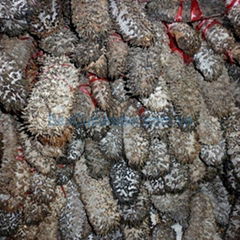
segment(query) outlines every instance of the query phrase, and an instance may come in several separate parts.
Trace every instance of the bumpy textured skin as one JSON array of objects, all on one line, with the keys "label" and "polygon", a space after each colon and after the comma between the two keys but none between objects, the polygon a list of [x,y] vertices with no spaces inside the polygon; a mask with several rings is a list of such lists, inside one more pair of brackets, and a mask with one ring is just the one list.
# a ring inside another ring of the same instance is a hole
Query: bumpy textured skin
[{"label": "bumpy textured skin", "polygon": [[134,47],[129,50],[129,54],[127,60],[127,85],[130,89],[130,92],[134,95],[145,97],[149,96],[155,89],[157,85],[159,77],[161,73],[161,67],[159,59],[159,49],[156,47],[152,47],[149,49],[143,49],[138,47]]},{"label": "bumpy textured skin", "polygon": [[33,39],[28,35],[26,35],[26,40],[22,40],[17,38],[9,38],[5,35],[1,38],[0,43],[1,54],[0,61],[0,101],[4,108],[8,111],[21,111],[26,104],[29,93],[30,87],[25,70],[29,62],[34,50]]},{"label": "bumpy textured skin", "polygon": [[194,159],[198,156],[200,149],[200,145],[197,140],[196,138],[196,134],[193,132],[182,132],[182,131],[178,129],[172,128],[169,133],[169,149],[170,153],[173,153],[178,160],[182,163],[192,163]]},{"label": "bumpy textured skin", "polygon": [[[163,49],[161,55],[161,62],[165,73],[164,77],[169,87],[169,91],[171,95],[171,98],[178,112],[180,112],[182,116],[195,118],[198,116],[201,106],[201,100],[202,98],[199,89],[199,81],[202,80],[202,76],[194,69],[192,65],[186,66],[180,56],[175,54],[171,54],[168,46],[166,45]],[[173,67],[172,62],[175,62],[174,66]]]},{"label": "bumpy textured skin", "polygon": [[155,179],[150,179],[145,181],[144,184],[144,186],[150,195],[151,194],[161,195],[165,193],[165,185],[162,177],[159,177]]},{"label": "bumpy textured skin", "polygon": [[92,138],[93,140],[98,142],[104,137],[105,137],[109,129],[110,125],[110,121],[106,113],[106,112],[103,111],[96,108],[88,122],[86,124],[87,136]]},{"label": "bumpy textured skin", "polygon": [[[209,28],[208,28],[206,32],[205,33],[206,40],[214,51],[217,53],[221,54],[225,54],[227,52],[225,51],[231,50],[234,48],[235,44],[235,40],[232,33],[222,25],[220,24],[216,24]],[[208,25],[211,20],[211,19],[205,22],[202,28],[203,29]]]},{"label": "bumpy textured skin", "polygon": [[222,139],[223,137],[222,135],[223,133],[221,129],[221,126],[218,118],[211,115],[210,114],[206,106],[204,104],[201,109],[198,121],[199,123],[197,127],[197,133],[199,138],[199,142],[203,144],[212,145],[218,144]]},{"label": "bumpy textured skin", "polygon": [[[240,6],[238,2],[236,3],[235,3],[227,13],[227,16],[233,26],[235,31],[238,36],[240,36],[240,29],[239,31],[240,25]],[[231,0],[226,0],[225,3],[226,6],[231,3]]]},{"label": "bumpy textured skin", "polygon": [[8,0],[2,0],[0,4],[0,32],[3,32],[11,36],[14,36],[19,35],[28,29],[28,25],[26,20],[26,16],[29,15],[33,14],[34,10],[33,8],[35,4],[33,2],[25,0],[16,0],[12,1]]},{"label": "bumpy textured skin", "polygon": [[175,237],[174,230],[168,226],[166,225],[161,224],[163,225],[161,225],[159,224],[155,226],[152,233],[152,240],[166,239],[170,240],[174,240],[176,239]]},{"label": "bumpy textured skin", "polygon": [[147,18],[143,10],[137,1],[126,0],[122,1],[118,0],[110,0],[110,8],[112,17],[114,20],[117,30],[122,36],[125,41],[129,41],[133,46],[149,47],[153,43],[154,37],[153,28],[151,22]]},{"label": "bumpy textured skin", "polygon": [[203,75],[205,80],[208,81],[213,81],[217,80],[220,76],[222,72],[223,66],[223,61],[221,57],[222,56],[217,55],[208,45],[206,42],[207,41],[202,41],[201,46],[198,52],[194,55],[194,59],[196,66],[196,67]]},{"label": "bumpy textured skin", "polygon": [[210,145],[202,145],[201,147],[200,156],[203,162],[207,164],[209,166],[217,167],[221,166],[221,165],[223,161],[226,156],[226,145],[224,139],[222,142],[221,140],[218,144]]},{"label": "bumpy textured skin", "polygon": [[138,167],[142,166],[146,161],[148,157],[149,154],[148,149],[150,145],[149,139],[149,135],[147,133],[143,128],[131,126],[130,124],[124,124],[123,129],[123,135],[124,149],[129,165],[135,166]]},{"label": "bumpy textured skin", "polygon": [[82,70],[86,71],[84,72],[89,72],[94,74],[98,76],[99,77],[107,79],[108,77],[108,62],[107,58],[105,54],[102,54],[97,60],[92,62]]},{"label": "bumpy textured skin", "polygon": [[206,104],[210,114],[216,117],[222,117],[226,116],[231,113],[232,110],[234,106],[234,102],[233,89],[231,84],[229,78],[226,68],[224,68],[222,73],[220,77],[219,77],[217,81],[211,82],[201,81],[201,90],[205,103]]},{"label": "bumpy textured skin", "polygon": [[60,0],[45,0],[36,4],[39,4],[33,9],[35,10],[34,14],[27,16],[27,21],[29,25],[29,31],[33,34],[39,37],[44,37],[48,36],[54,32],[61,27],[63,21],[62,16]]},{"label": "bumpy textured skin", "polygon": [[131,225],[136,225],[141,223],[149,214],[150,208],[150,204],[149,197],[144,189],[145,188],[141,188],[139,193],[134,201],[135,202],[123,204],[125,203],[120,204],[120,213],[123,221],[128,224]]},{"label": "bumpy textured skin", "polygon": [[201,191],[209,197],[211,201],[213,206],[213,210],[216,222],[221,225],[223,226],[227,226],[228,225],[229,217],[231,210],[230,196],[219,177],[216,177],[213,181],[208,183],[204,184],[201,185]]},{"label": "bumpy textured skin", "polygon": [[67,120],[70,116],[71,110],[73,105],[74,91],[78,84],[78,71],[67,57],[61,56],[63,57],[46,57],[40,78],[40,81],[36,83],[34,89],[33,89],[27,106],[25,109],[25,117],[28,128],[33,135],[49,138],[54,142],[55,138],[61,137],[63,135],[68,135],[70,127]]},{"label": "bumpy textured skin", "polygon": [[85,147],[85,151],[84,155],[86,160],[86,164],[88,168],[89,174],[91,177],[96,178],[101,178],[105,176],[108,176],[110,169],[111,166],[110,163],[105,157],[100,150],[98,145],[97,142],[94,141],[90,139],[86,139]]},{"label": "bumpy textured skin", "polygon": [[218,233],[217,232],[217,228],[216,223],[214,217],[213,207],[211,203],[211,201],[207,195],[201,193],[197,193],[193,198],[191,201],[191,214],[189,222],[189,226],[185,232],[183,238],[183,240],[190,240],[194,239],[199,240],[219,240],[221,239]]},{"label": "bumpy textured skin", "polygon": [[142,124],[144,128],[150,135],[154,137],[165,136],[168,130],[168,129],[172,127],[174,123],[173,114],[172,108],[169,109],[167,108],[160,112],[155,112],[148,110],[145,109],[145,110],[141,115]]},{"label": "bumpy textured skin", "polygon": [[56,197],[49,205],[49,206],[51,210],[50,214],[39,224],[38,229],[36,240],[44,239],[48,240],[57,239],[58,233],[58,221],[60,214],[61,210],[66,204],[66,199],[61,189],[62,188],[57,188],[56,191]]},{"label": "bumpy textured skin", "polygon": [[147,98],[141,98],[141,100],[144,106],[149,110],[158,112],[162,110],[163,110],[171,105],[170,100],[171,102],[169,91],[168,93],[168,88],[166,84],[166,82],[162,76],[161,75],[158,79],[158,82],[155,89],[154,90]]},{"label": "bumpy textured skin", "polygon": [[94,229],[97,234],[106,234],[113,229],[119,225],[120,217],[117,207],[117,201],[113,197],[109,183],[109,179],[106,177],[100,180],[96,180],[92,178],[88,175],[87,168],[85,163],[85,159],[83,157],[76,163],[75,172],[75,178],[76,182],[80,189],[81,198],[85,206],[89,220]]},{"label": "bumpy textured skin", "polygon": [[[179,6],[179,0],[170,0],[172,1],[164,0],[153,0],[148,3],[146,7],[147,7],[147,12],[149,16],[163,21],[170,22],[174,22],[176,17]],[[224,2],[220,2],[217,0],[213,0],[210,2],[207,0],[198,0],[199,6],[202,12],[203,16],[203,18],[208,18],[212,16],[220,15],[224,14],[225,9]],[[191,8],[191,0],[185,0],[187,1],[183,1],[183,8],[182,21],[185,22],[191,22],[190,10]]]},{"label": "bumpy textured skin", "polygon": [[240,107],[240,81],[239,77],[240,73],[240,67],[238,65],[234,64],[226,64],[227,70],[228,68],[228,73],[230,80],[234,87],[234,91],[235,105],[238,107]]},{"label": "bumpy textured skin", "polygon": [[76,0],[71,1],[72,16],[72,20],[80,37],[86,40],[105,40],[109,31],[111,27],[111,20],[108,11],[108,0],[80,0],[82,1]]},{"label": "bumpy textured skin", "polygon": [[55,191],[56,185],[55,180],[54,178],[50,178],[35,172],[31,175],[30,182],[30,187],[29,191],[31,192],[31,198],[35,201],[41,204],[42,203],[48,204],[50,202],[55,198]]},{"label": "bumpy textured skin", "polygon": [[56,178],[56,183],[57,185],[61,185],[61,186],[66,184],[72,179],[74,171],[74,165],[70,164],[64,165],[65,164],[60,164],[56,166],[55,176]]},{"label": "bumpy textured skin", "polygon": [[190,212],[190,206],[189,206],[191,194],[189,191],[186,191],[180,194],[168,194],[170,193],[163,195],[152,195],[151,198],[153,204],[156,208],[156,209],[160,211],[161,215],[165,214],[168,218],[169,217],[183,226],[186,227],[188,223],[188,219]]},{"label": "bumpy textured skin", "polygon": [[111,34],[108,38],[107,50],[108,70],[108,74],[109,78],[113,79],[117,79],[118,78],[123,74],[124,74],[126,66],[126,61],[129,47],[128,47],[127,43],[123,42],[121,36],[115,33],[113,34]]},{"label": "bumpy textured skin", "polygon": [[117,197],[120,202],[130,202],[134,200],[139,192],[140,182],[140,176],[138,172],[128,167],[125,161],[121,161],[114,164],[111,169],[110,174],[111,185],[115,196]]},{"label": "bumpy textured skin", "polygon": [[54,174],[56,167],[56,162],[55,158],[57,158],[63,155],[63,150],[58,147],[51,146],[47,145],[43,145],[42,143],[37,140],[33,140],[29,139],[27,135],[25,133],[21,133],[21,139],[23,143],[25,151],[25,155],[28,163],[40,173],[44,175],[50,176],[54,176]]},{"label": "bumpy textured skin", "polygon": [[57,56],[66,55],[70,56],[74,53],[76,45],[78,40],[76,36],[74,34],[68,27],[64,26],[56,32],[46,37],[41,39],[39,45],[41,49],[42,49],[53,56]]},{"label": "bumpy textured skin", "polygon": [[225,127],[226,133],[225,131],[226,136],[227,148],[227,153],[232,156],[236,154],[240,153],[240,131],[239,126],[240,126],[239,122],[240,117],[240,113],[239,109],[235,109],[234,111],[225,122]]},{"label": "bumpy textured skin", "polygon": [[67,199],[66,204],[62,210],[60,215],[59,222],[59,226],[62,238],[67,240],[71,240],[79,238],[85,238],[88,234],[89,233],[91,228],[90,228],[84,206],[81,200],[80,199],[80,195],[77,188],[76,184],[74,182],[70,181],[66,186]]},{"label": "bumpy textured skin", "polygon": [[106,52],[106,50],[103,44],[103,43],[95,41],[86,40],[80,39],[77,44],[75,50],[71,55],[79,67],[87,66],[88,65],[92,62],[93,62],[97,61],[100,57],[100,56]]},{"label": "bumpy textured skin", "polygon": [[148,222],[148,219],[145,219],[142,224],[134,227],[131,227],[127,225],[124,227],[124,231],[125,239],[128,240],[149,240],[151,239],[150,234],[150,230]]},{"label": "bumpy textured skin", "polygon": [[25,193],[29,190],[30,182],[30,177],[29,166],[26,162],[22,146],[20,145],[18,129],[19,125],[12,116],[0,112],[0,131],[3,136],[3,154],[0,171],[0,189],[2,197],[0,199],[1,210],[3,208],[8,211],[12,211],[19,210],[21,205],[24,201],[26,195]]},{"label": "bumpy textured skin", "polygon": [[123,132],[122,127],[115,126],[111,126],[110,130],[109,130],[104,138],[103,137],[99,143],[99,145],[100,149],[106,157],[107,158],[111,160],[117,160],[121,158],[123,151],[123,143],[122,138]]},{"label": "bumpy textured skin", "polygon": [[163,177],[165,185],[165,189],[167,192],[171,192],[173,193],[182,191],[187,187],[189,180],[189,174],[188,167],[185,165],[183,165],[175,160],[172,160],[171,168],[169,173]]},{"label": "bumpy textured skin", "polygon": [[64,159],[66,160],[65,163],[75,163],[82,155],[84,151],[85,142],[83,140],[79,139],[74,139],[68,146],[67,153],[67,157]]},{"label": "bumpy textured skin", "polygon": [[151,144],[149,148],[149,159],[145,164],[142,170],[142,173],[147,177],[152,178],[156,178],[163,175],[169,171],[171,162],[166,143],[156,138],[152,138],[151,140]]},{"label": "bumpy textured skin", "polygon": [[175,37],[178,47],[184,51],[186,53],[191,56],[195,54],[199,49],[201,45],[201,40],[199,34],[189,25],[185,23],[173,23],[169,25],[169,30],[171,34]]},{"label": "bumpy textured skin", "polygon": [[189,180],[191,183],[189,184],[193,186],[198,186],[198,183],[202,181],[207,173],[207,168],[203,162],[201,161],[199,157],[196,157],[193,162],[189,167]]},{"label": "bumpy textured skin", "polygon": [[83,139],[86,136],[85,131],[89,123],[93,113],[94,112],[96,107],[91,95],[91,89],[89,85],[88,84],[88,80],[85,76],[81,75],[80,78],[80,84],[76,90],[74,96],[73,105],[71,113],[71,116],[69,120],[70,124],[75,128],[78,133],[79,137]]},{"label": "bumpy textured skin", "polygon": [[127,94],[128,94],[128,92],[125,88],[125,83],[126,83],[123,78],[119,78],[112,82],[110,82],[110,84],[112,92],[112,96],[116,99],[121,102],[127,101],[129,97]]},{"label": "bumpy textured skin", "polygon": [[5,212],[4,210],[0,210],[0,235],[3,236],[8,236],[13,234],[17,229],[21,221],[21,214],[18,212]]},{"label": "bumpy textured skin", "polygon": [[225,235],[225,240],[234,240],[239,238],[240,236],[240,229],[239,225],[240,221],[239,217],[240,215],[240,203],[239,199],[237,199],[232,210],[229,221],[229,225]]},{"label": "bumpy textured skin", "polygon": [[[93,96],[96,100],[98,106],[104,111],[110,110],[112,106],[111,105],[111,98],[112,98],[110,85],[108,81],[99,79],[100,80],[98,80],[91,82],[90,81],[90,84],[92,91]],[[89,79],[91,80],[91,76]]]}]

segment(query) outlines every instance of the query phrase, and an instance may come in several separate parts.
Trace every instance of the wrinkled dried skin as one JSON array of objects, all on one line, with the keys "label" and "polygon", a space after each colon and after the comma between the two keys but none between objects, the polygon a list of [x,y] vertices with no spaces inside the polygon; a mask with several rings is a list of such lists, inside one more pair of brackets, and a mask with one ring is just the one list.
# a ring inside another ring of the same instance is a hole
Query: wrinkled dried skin
[{"label": "wrinkled dried skin", "polygon": [[109,183],[109,179],[105,177],[105,178],[98,180],[93,179],[89,176],[87,171],[87,167],[85,163],[85,159],[82,157],[77,163],[75,169],[75,178],[76,182],[80,189],[81,198],[85,206],[87,213],[90,222],[97,234],[101,234],[102,235],[106,234],[112,230],[119,225],[120,215],[118,211],[117,202],[113,197],[111,192],[111,188]]},{"label": "wrinkled dried skin", "polygon": [[196,138],[196,134],[193,132],[189,133],[187,132],[183,132],[177,129],[172,129],[172,131],[170,131],[169,138],[170,150],[181,163],[192,163],[194,159],[198,156],[200,149],[200,145],[197,140]]},{"label": "wrinkled dried skin", "polygon": [[110,0],[110,7],[111,13],[118,31],[122,36],[125,41],[129,41],[132,45],[137,46],[148,47],[153,44],[154,36],[151,22],[147,18],[143,10],[139,5],[138,1],[134,1],[126,0],[122,1],[114,0]]},{"label": "wrinkled dried skin", "polygon": [[107,55],[108,65],[108,75],[111,79],[115,79],[121,77],[119,76],[123,75],[126,70],[126,61],[128,53],[128,47],[127,43],[123,42],[120,35],[119,36],[111,35],[110,35],[108,39]]},{"label": "wrinkled dried skin", "polygon": [[190,240],[194,239],[199,240],[219,240],[221,239],[218,233],[217,232],[217,226],[214,217],[213,208],[210,199],[205,195],[201,193],[197,193],[193,198],[191,202],[191,214],[189,222],[189,226],[185,232],[183,238],[183,240]]},{"label": "wrinkled dried skin", "polygon": [[32,91],[27,107],[25,108],[24,117],[28,126],[28,130],[35,136],[39,136],[42,142],[47,143],[60,144],[66,142],[71,134],[71,127],[68,122],[73,104],[74,92],[78,84],[78,71],[68,58],[64,56],[59,57],[46,57],[40,78],[40,81],[36,83]]},{"label": "wrinkled dried skin", "polygon": [[126,156],[128,160],[128,163],[133,166],[140,167],[145,163],[148,158],[149,153],[148,150],[150,144],[149,139],[149,137],[147,133],[143,128],[137,127],[133,127],[128,124],[125,126],[124,124],[123,136],[124,148]]},{"label": "wrinkled dried skin", "polygon": [[62,27],[63,20],[62,17],[61,9],[60,0],[45,0],[45,1],[41,3],[40,2],[38,8],[37,6],[36,11],[33,15],[27,16],[27,20],[29,25],[29,31],[33,34],[38,36],[39,37],[46,37],[53,33]]},{"label": "wrinkled dried skin", "polygon": [[194,55],[194,59],[196,66],[196,67],[203,75],[205,80],[210,81],[214,81],[218,79],[222,73],[223,67],[223,61],[221,57],[219,55],[215,54],[213,50],[209,47],[205,41],[202,41],[202,43],[201,47],[198,52]]},{"label": "wrinkled dried skin", "polygon": [[105,40],[109,31],[111,27],[111,20],[108,11],[109,6],[108,5],[108,1],[106,0],[96,0],[92,1],[86,0],[73,0],[71,4],[72,4],[72,19],[73,23],[76,27],[76,30],[81,38],[84,38],[85,40],[92,39],[90,40],[95,40],[99,39],[101,40]]},{"label": "wrinkled dried skin", "polygon": [[201,45],[201,42],[199,34],[189,25],[185,23],[174,23],[169,25],[169,30],[171,34],[175,37],[178,47],[184,51],[186,53],[190,55],[194,55],[199,49]]},{"label": "wrinkled dried skin", "polygon": [[[149,16],[160,20],[168,22],[172,22],[176,21],[177,14],[179,7],[179,0],[153,0],[148,3],[146,7],[147,7],[147,12]],[[202,16],[199,17],[203,18],[207,18],[224,14],[225,9],[224,2],[222,1],[214,0],[210,1],[206,0],[198,0],[200,10],[202,11]],[[192,21],[191,16],[191,0],[185,0],[187,1],[183,1],[183,8],[182,21],[185,22],[190,22]]]},{"label": "wrinkled dried skin", "polygon": [[26,40],[21,40],[17,38],[8,38],[7,36],[3,36],[0,41],[0,45],[2,49],[2,53],[0,59],[0,99],[3,106],[7,111],[11,111],[16,112],[21,111],[27,103],[27,98],[29,94],[30,86],[30,81],[27,74],[26,70],[31,58],[31,56],[34,50],[33,39],[28,35],[26,35]]}]

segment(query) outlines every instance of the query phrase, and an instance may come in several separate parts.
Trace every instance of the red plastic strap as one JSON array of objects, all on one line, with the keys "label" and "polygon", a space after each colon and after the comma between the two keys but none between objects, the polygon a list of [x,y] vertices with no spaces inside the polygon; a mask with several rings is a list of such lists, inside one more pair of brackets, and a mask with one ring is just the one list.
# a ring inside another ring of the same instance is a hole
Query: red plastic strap
[{"label": "red plastic strap", "polygon": [[214,19],[215,20],[210,21],[202,31],[203,38],[206,39],[206,34],[208,30],[212,27],[217,24],[221,24],[220,23],[218,20]]},{"label": "red plastic strap", "polygon": [[138,115],[140,116],[145,112],[145,108],[143,107],[141,107],[138,111]]},{"label": "red plastic strap", "polygon": [[18,38],[21,40],[29,40],[30,38],[31,37],[23,36]]},{"label": "red plastic strap", "polygon": [[231,3],[226,6],[226,12],[228,12],[234,7],[232,6],[237,6],[235,5],[240,4],[240,0],[233,0],[230,2]]},{"label": "red plastic strap", "polygon": [[96,100],[91,93],[85,88],[90,86],[88,85],[90,84],[82,84],[80,85],[79,86],[79,90],[83,92],[85,94],[91,98],[92,102],[96,108],[97,102]]},{"label": "red plastic strap", "polygon": [[196,27],[196,29],[198,32],[207,21],[207,19],[202,20]]},{"label": "red plastic strap", "polygon": [[178,9],[176,15],[174,19],[176,22],[181,22],[182,21],[183,9],[183,4],[184,0],[180,0]]},{"label": "red plastic strap", "polygon": [[121,36],[122,35],[120,35],[117,33],[112,33],[110,36],[112,37],[112,41],[116,42],[115,41],[117,42],[118,41],[122,42],[123,40]]},{"label": "red plastic strap", "polygon": [[96,75],[92,73],[88,73],[88,75],[87,75],[89,79],[89,83],[92,83],[96,81],[109,81],[105,78],[101,78]]},{"label": "red plastic strap", "polygon": [[193,60],[194,59],[185,53],[184,52],[184,51],[178,48],[175,42],[174,36],[169,32],[169,25],[165,24],[167,27],[167,33],[169,37],[170,43],[169,41],[169,46],[173,52],[178,52],[181,56],[183,59],[185,64],[188,64],[192,62]]},{"label": "red plastic strap", "polygon": [[32,55],[32,58],[34,59],[40,56],[43,56],[43,51],[39,51],[35,53]]},{"label": "red plastic strap", "polygon": [[226,55],[228,59],[231,64],[234,64],[234,60],[233,55],[231,51],[227,50],[225,53],[225,55]]},{"label": "red plastic strap", "polygon": [[200,20],[203,16],[201,9],[199,5],[198,0],[192,0],[191,3],[191,12],[190,17],[191,15],[191,21],[196,21]]},{"label": "red plastic strap", "polygon": [[63,185],[60,185],[60,186],[65,198],[67,198],[67,195]]}]

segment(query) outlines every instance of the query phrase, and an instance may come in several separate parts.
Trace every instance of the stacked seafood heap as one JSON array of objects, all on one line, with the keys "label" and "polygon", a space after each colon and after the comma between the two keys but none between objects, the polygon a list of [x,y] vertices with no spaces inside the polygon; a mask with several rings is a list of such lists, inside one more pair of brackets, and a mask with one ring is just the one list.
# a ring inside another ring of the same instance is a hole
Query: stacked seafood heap
[{"label": "stacked seafood heap", "polygon": [[235,240],[240,239],[240,38],[240,0],[234,0],[73,0],[1,0],[0,5],[0,184],[0,239],[55,240]]}]

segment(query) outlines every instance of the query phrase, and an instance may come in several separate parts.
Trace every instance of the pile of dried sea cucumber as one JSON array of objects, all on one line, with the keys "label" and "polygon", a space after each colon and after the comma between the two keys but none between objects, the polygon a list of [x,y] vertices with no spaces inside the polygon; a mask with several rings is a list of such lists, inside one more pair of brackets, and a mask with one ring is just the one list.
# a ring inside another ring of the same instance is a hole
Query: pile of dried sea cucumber
[{"label": "pile of dried sea cucumber", "polygon": [[0,240],[203,240],[236,240],[240,238],[240,0],[38,0],[1,0],[0,5]]}]

